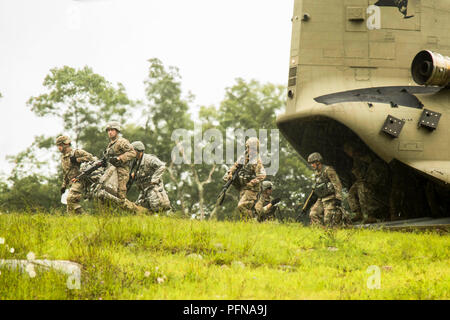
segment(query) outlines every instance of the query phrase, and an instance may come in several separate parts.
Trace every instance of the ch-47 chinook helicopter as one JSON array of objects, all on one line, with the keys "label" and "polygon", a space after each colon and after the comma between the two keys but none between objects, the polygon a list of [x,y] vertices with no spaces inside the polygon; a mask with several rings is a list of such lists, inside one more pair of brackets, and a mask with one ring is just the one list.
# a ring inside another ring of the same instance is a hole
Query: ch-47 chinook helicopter
[{"label": "ch-47 chinook helicopter", "polygon": [[303,158],[316,151],[321,153],[327,163],[335,167],[345,187],[350,187],[353,178],[351,174],[352,160],[343,152],[343,145],[349,140],[359,144],[374,156],[388,164],[390,178],[385,187],[389,192],[386,220],[393,220],[426,217],[443,218],[450,217],[450,89],[450,18],[450,0],[294,0],[286,113],[277,117],[277,124],[283,134]]}]

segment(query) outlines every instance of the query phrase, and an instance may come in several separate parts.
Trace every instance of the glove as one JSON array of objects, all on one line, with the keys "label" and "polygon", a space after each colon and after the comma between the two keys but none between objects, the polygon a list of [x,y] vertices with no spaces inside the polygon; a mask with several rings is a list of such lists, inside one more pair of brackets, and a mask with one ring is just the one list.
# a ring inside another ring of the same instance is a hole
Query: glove
[{"label": "glove", "polygon": [[109,159],[110,164],[111,164],[116,167],[120,166],[123,163],[120,160],[115,157],[113,157]]},{"label": "glove", "polygon": [[335,199],[336,203],[335,201],[336,205],[336,206],[340,207],[342,205],[342,201],[338,199]]},{"label": "glove", "polygon": [[103,158],[102,160],[101,158],[101,166],[103,167],[107,167],[108,162],[107,158]]},{"label": "glove", "polygon": [[70,162],[75,165],[78,164],[77,160],[75,156],[76,155],[74,155],[70,157]]},{"label": "glove", "polygon": [[277,198],[271,201],[272,206],[274,206],[278,204],[281,200],[281,198]]},{"label": "glove", "polygon": [[61,193],[61,195],[63,195],[66,189],[65,187],[61,187],[60,191]]}]

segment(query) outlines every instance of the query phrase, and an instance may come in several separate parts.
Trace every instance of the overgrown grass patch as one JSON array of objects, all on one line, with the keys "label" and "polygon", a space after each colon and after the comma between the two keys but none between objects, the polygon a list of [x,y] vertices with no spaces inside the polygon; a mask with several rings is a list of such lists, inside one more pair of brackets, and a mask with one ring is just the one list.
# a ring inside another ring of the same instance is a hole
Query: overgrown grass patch
[{"label": "overgrown grass patch", "polygon": [[[431,232],[421,233],[407,233],[350,229],[330,230],[302,226],[296,223],[284,224],[275,223],[198,221],[156,216],[129,216],[120,213],[76,216],[61,214],[16,214],[0,214],[0,237],[5,240],[0,246],[0,259],[26,259],[28,253],[33,252],[37,259],[69,260],[82,265],[81,289],[69,289],[66,284],[67,276],[56,271],[39,272],[33,279],[27,273],[0,268],[0,299],[449,299],[450,277],[450,236]],[[380,271],[380,289],[370,289],[367,284],[371,274],[366,271],[369,266],[377,266]]]}]

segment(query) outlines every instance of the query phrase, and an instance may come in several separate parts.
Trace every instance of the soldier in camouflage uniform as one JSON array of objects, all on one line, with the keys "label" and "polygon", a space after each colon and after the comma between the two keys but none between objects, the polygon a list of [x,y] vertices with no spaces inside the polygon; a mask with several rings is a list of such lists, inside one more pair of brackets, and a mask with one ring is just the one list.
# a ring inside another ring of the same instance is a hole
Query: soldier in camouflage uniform
[{"label": "soldier in camouflage uniform", "polygon": [[315,172],[315,182],[313,187],[314,191],[318,198],[310,211],[311,224],[316,225],[324,225],[328,227],[333,227],[339,225],[344,219],[344,212],[341,206],[342,198],[342,186],[339,178],[336,172],[332,167],[324,165],[322,156],[317,152],[312,154],[308,157],[308,161],[312,166]]},{"label": "soldier in camouflage uniform", "polygon": [[239,195],[238,210],[240,211],[241,219],[246,220],[253,218],[253,211],[260,188],[261,182],[266,178],[266,173],[259,154],[259,140],[254,137],[247,139],[246,145],[245,154],[239,158],[224,177],[224,180],[227,181],[231,179],[233,174],[238,167],[242,165],[243,166],[238,175],[238,181],[235,185],[239,191]]},{"label": "soldier in camouflage uniform", "polygon": [[136,152],[127,139],[119,136],[120,131],[120,124],[117,122],[112,122],[107,125],[106,129],[110,142],[107,147],[105,153],[108,159],[109,163],[117,169],[118,183],[118,189],[117,196],[120,202],[121,207],[127,209],[134,209],[132,208],[128,208],[126,200],[127,184],[129,178],[130,168],[129,164],[136,156]]},{"label": "soldier in camouflage uniform", "polygon": [[136,141],[131,144],[137,153],[136,159],[134,159],[131,167],[132,168],[131,178],[136,180],[136,185],[140,191],[138,199],[135,203],[148,209],[153,212],[165,211],[171,209],[170,202],[163,183],[162,176],[166,168],[164,163],[154,155],[144,153],[145,147],[141,141]]},{"label": "soldier in camouflage uniform", "polygon": [[353,159],[353,163],[352,174],[357,178],[349,190],[348,202],[351,210],[354,216],[351,220],[356,221],[363,220],[363,223],[373,223],[377,221],[376,217],[380,218],[388,210],[387,205],[389,192],[385,192],[389,187],[389,168],[380,160],[376,159],[368,154],[360,152],[361,147],[353,143],[348,142],[344,146],[344,152]]},{"label": "soldier in camouflage uniform", "polygon": [[270,220],[275,218],[275,213],[278,208],[278,204],[280,199],[272,199],[273,184],[269,181],[262,181],[262,190],[258,200],[255,205],[255,210],[257,214],[259,223],[265,220]]},{"label": "soldier in camouflage uniform", "polygon": [[63,171],[63,180],[61,188],[61,195],[65,192],[66,188],[70,188],[67,200],[67,212],[70,213],[74,212],[80,215],[83,211],[80,203],[85,187],[83,182],[74,179],[80,174],[80,165],[81,163],[90,161],[94,159],[92,155],[84,150],[71,148],[71,141],[69,137],[65,136],[59,136],[56,140],[56,144],[59,150],[62,154],[61,162]]}]

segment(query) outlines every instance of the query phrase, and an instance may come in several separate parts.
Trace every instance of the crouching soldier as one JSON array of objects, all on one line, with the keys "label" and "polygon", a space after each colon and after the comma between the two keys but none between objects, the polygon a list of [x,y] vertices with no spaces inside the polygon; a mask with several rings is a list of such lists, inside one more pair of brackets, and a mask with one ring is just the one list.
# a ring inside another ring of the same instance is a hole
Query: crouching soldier
[{"label": "crouching soldier", "polygon": [[308,163],[310,163],[315,172],[314,192],[318,198],[310,211],[311,224],[316,225],[324,225],[328,227],[333,227],[338,225],[343,221],[341,220],[348,218],[343,214],[343,210],[341,206],[342,198],[342,186],[339,178],[333,167],[324,165],[322,156],[317,152],[311,154],[308,158]]},{"label": "crouching soldier", "polygon": [[135,181],[140,193],[135,205],[143,206],[153,212],[165,211],[171,209],[170,201],[164,186],[162,176],[166,168],[164,163],[154,155],[144,153],[145,147],[141,141],[136,141],[131,144],[137,153],[136,159],[133,160],[131,167],[132,169],[130,178]]},{"label": "crouching soldier", "polygon": [[63,194],[67,188],[70,188],[67,198],[67,212],[72,213],[73,212],[79,214],[83,213],[83,210],[80,204],[85,187],[82,181],[79,181],[75,179],[80,173],[80,164],[83,162],[87,162],[92,160],[95,158],[89,153],[80,149],[72,149],[70,137],[65,136],[59,136],[56,140],[56,144],[62,155],[61,161],[63,173],[63,180],[61,188],[61,194]]},{"label": "crouching soldier", "polygon": [[258,200],[255,205],[255,210],[257,214],[259,223],[266,220],[273,220],[275,217],[275,213],[278,208],[278,205],[280,201],[279,197],[278,199],[272,199],[272,192],[273,186],[272,182],[268,181],[263,181],[262,186],[262,190]]}]

